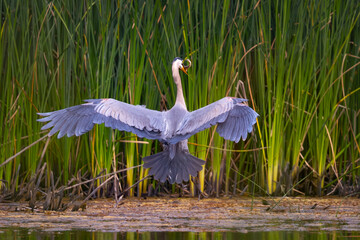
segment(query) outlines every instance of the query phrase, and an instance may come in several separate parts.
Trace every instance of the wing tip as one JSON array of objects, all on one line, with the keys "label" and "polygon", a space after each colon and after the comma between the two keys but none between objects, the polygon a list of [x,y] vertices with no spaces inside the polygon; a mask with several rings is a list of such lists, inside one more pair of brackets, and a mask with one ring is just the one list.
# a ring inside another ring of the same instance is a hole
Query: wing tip
[{"label": "wing tip", "polygon": [[49,112],[41,113],[40,112],[36,113],[36,114],[43,117],[49,116],[53,113],[51,112]]}]

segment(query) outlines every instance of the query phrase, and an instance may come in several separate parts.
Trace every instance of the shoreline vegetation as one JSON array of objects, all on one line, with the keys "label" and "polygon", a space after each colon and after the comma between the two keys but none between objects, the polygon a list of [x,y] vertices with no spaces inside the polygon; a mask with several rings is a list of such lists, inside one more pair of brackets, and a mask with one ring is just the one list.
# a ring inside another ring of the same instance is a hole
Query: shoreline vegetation
[{"label": "shoreline vegetation", "polygon": [[[360,21],[360,4],[356,1],[249,1],[136,1],[18,1],[0,0],[0,7],[0,185],[0,202],[26,199],[32,207],[37,200],[46,201],[48,209],[61,210],[61,199],[66,196],[77,202],[102,197],[115,197],[118,201],[124,196],[152,196],[162,194],[175,194],[199,197],[239,195],[264,196],[360,196]],[[113,98],[135,105],[146,105],[148,109],[169,110],[175,101],[175,86],[171,74],[171,60],[178,56],[191,59],[193,65],[182,79],[187,107],[192,111],[226,96],[246,98],[249,104],[260,116],[253,132],[247,139],[236,144],[221,138],[214,127],[189,138],[189,149],[192,154],[207,161],[204,169],[188,183],[177,185],[161,184],[147,176],[147,170],[142,167],[142,157],[161,151],[160,143],[138,138],[133,134],[116,131],[98,125],[90,132],[79,137],[46,138],[47,131],[40,131],[42,124],[36,121],[38,112],[48,112],[83,103],[84,99]]]}]

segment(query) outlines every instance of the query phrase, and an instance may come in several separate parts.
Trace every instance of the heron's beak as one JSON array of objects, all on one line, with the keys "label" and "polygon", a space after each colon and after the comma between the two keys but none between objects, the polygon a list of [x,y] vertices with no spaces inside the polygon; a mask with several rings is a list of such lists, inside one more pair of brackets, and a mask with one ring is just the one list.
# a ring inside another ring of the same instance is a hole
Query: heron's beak
[{"label": "heron's beak", "polygon": [[188,69],[183,66],[181,66],[180,70],[181,70],[187,75],[188,75],[187,70]]}]

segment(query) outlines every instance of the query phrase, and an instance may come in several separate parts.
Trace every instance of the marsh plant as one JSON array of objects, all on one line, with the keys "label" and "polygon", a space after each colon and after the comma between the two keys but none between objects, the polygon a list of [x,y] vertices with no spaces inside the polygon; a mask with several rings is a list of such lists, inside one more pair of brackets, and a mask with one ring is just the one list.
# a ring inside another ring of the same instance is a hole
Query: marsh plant
[{"label": "marsh plant", "polygon": [[[38,112],[48,112],[80,104],[86,99],[111,97],[132,104],[146,105],[150,109],[167,110],[175,103],[176,90],[171,74],[171,60],[178,56],[191,59],[192,63],[188,76],[182,76],[185,97],[188,109],[195,110],[225,96],[248,98],[248,104],[260,114],[253,132],[247,139],[236,144],[221,138],[214,127],[189,138],[191,153],[206,161],[205,167],[188,186],[189,193],[195,195],[201,192],[211,195],[230,194],[301,194],[306,195],[353,194],[359,186],[360,166],[360,116],[360,80],[359,76],[360,62],[360,3],[356,1],[292,1],[288,0],[262,1],[98,1],[19,1],[1,0],[0,7],[0,178],[1,190],[20,191],[20,186],[35,179],[34,184],[44,189],[97,178],[86,187],[93,189],[101,185],[96,195],[107,196],[134,186],[126,194],[140,196],[150,190],[177,192],[180,186],[160,185],[150,177],[145,179],[148,171],[141,167],[143,157],[162,149],[157,142],[137,138],[132,134],[112,130],[99,125],[82,137],[46,138],[27,148],[48,133],[40,130],[42,124],[36,121]],[[124,172],[114,173],[127,168]]]}]

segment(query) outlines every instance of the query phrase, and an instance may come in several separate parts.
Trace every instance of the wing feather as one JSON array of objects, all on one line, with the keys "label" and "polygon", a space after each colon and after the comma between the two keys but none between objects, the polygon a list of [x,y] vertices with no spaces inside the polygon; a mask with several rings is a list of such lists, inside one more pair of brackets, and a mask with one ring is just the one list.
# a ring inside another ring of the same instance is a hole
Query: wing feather
[{"label": "wing feather", "polygon": [[219,135],[228,140],[238,142],[241,138],[245,140],[247,136],[252,130],[252,126],[256,123],[256,119],[259,115],[251,108],[243,103],[247,101],[246,99],[226,97],[195,111],[187,113],[183,120],[180,124],[173,139],[169,140],[171,144],[186,139],[195,134],[218,123],[217,131]]},{"label": "wing feather", "polygon": [[[223,122],[218,124],[217,132],[218,132],[220,136],[224,137],[226,139],[237,142],[242,138],[244,141],[246,138],[248,133],[252,132],[252,126],[256,123],[256,119],[259,115],[252,109],[246,105],[242,103],[236,103],[231,111],[229,112],[229,116],[227,120]],[[231,125],[235,125],[234,126],[233,132],[230,137],[226,129],[230,128]]]},{"label": "wing feather", "polygon": [[60,138],[65,135],[69,137],[74,135],[79,136],[91,130],[95,124],[100,124],[104,123],[106,127],[134,133],[141,137],[152,139],[161,139],[161,133],[165,130],[165,125],[163,112],[156,111],[148,109],[142,106],[132,105],[112,99],[91,99],[84,101],[87,103],[52,112],[46,113],[39,113],[40,116],[44,116],[45,117],[37,120],[41,122],[49,122],[41,128],[42,130],[52,128],[49,134],[50,136],[59,131],[58,138]]}]

